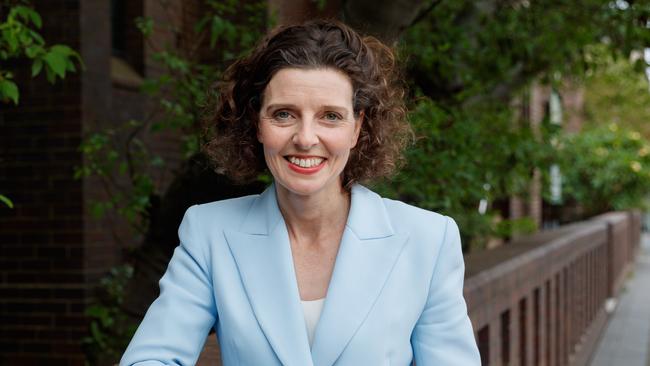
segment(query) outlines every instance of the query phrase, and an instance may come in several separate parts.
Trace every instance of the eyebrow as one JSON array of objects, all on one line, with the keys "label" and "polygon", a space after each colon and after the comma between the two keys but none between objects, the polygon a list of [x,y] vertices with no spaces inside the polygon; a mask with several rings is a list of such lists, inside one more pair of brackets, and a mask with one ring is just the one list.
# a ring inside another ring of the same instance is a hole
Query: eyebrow
[{"label": "eyebrow", "polygon": [[[270,104],[265,110],[267,113],[272,110],[283,109],[296,109],[296,106],[292,104]],[[344,114],[347,114],[348,112],[347,108],[341,106],[329,105],[328,105],[321,106],[320,110],[329,110],[337,112]]]}]

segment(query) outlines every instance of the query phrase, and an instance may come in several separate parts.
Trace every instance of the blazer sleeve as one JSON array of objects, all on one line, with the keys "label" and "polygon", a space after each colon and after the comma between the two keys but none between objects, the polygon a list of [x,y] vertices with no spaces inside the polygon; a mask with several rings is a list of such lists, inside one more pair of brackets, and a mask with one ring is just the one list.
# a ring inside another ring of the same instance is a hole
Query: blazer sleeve
[{"label": "blazer sleeve", "polygon": [[452,218],[448,218],[443,242],[438,255],[431,280],[428,297],[424,309],[415,326],[411,339],[416,366],[444,366],[449,365],[480,366],[481,362],[471,323],[467,313],[467,308],[463,296],[464,267],[458,227]]},{"label": "blazer sleeve", "polygon": [[198,359],[208,333],[217,320],[215,300],[213,294],[211,277],[207,262],[204,244],[197,236],[196,220],[192,219],[193,211],[191,207],[186,212],[179,229],[180,244],[175,250],[165,273],[159,282],[160,290],[159,297],[152,303],[123,356],[119,366],[134,365],[142,366],[167,365],[194,365]]}]

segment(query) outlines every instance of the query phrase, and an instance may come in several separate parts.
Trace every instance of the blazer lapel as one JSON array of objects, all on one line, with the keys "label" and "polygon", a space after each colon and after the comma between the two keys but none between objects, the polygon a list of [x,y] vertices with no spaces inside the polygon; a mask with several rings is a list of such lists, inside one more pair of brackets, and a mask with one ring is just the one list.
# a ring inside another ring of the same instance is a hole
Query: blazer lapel
[{"label": "blazer lapel", "polygon": [[329,366],[334,364],[366,317],[380,293],[393,268],[408,238],[407,234],[394,232],[382,199],[375,193],[357,184],[352,190],[352,201],[348,221],[343,235],[322,313],[316,329],[312,346],[312,357],[314,366]]},{"label": "blazer lapel", "polygon": [[296,365],[297,366],[312,365],[302,307],[299,302],[299,295],[286,226],[277,205],[274,185],[271,185],[253,204],[239,231],[225,230],[226,239],[238,267],[244,287],[258,322],[279,360],[286,366]]}]

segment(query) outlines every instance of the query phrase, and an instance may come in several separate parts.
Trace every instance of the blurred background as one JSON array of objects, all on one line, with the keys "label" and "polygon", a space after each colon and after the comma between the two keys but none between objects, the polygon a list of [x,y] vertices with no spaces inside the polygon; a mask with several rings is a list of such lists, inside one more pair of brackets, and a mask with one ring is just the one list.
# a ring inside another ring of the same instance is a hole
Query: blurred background
[{"label": "blurred background", "polygon": [[[615,304],[624,302],[621,290],[637,288],[625,279],[648,268],[641,234],[642,212],[647,206],[650,181],[650,2],[627,0],[394,0],[0,0],[0,365],[110,365],[117,362],[149,304],[158,295],[158,282],[177,243],[177,227],[186,208],[193,204],[260,192],[270,181],[267,174],[249,186],[237,186],[211,168],[199,150],[206,137],[202,119],[209,115],[215,82],[233,60],[244,54],[273,26],[319,17],[336,18],[395,47],[402,70],[416,142],[406,153],[407,163],[396,178],[371,185],[381,194],[454,217],[461,228],[467,268],[465,295],[485,365],[577,365],[611,358],[617,347],[596,357],[616,316]],[[646,351],[650,341],[650,309],[634,338]],[[212,334],[199,363],[219,365],[217,345]],[[647,352],[638,348],[639,359],[647,359]]]}]

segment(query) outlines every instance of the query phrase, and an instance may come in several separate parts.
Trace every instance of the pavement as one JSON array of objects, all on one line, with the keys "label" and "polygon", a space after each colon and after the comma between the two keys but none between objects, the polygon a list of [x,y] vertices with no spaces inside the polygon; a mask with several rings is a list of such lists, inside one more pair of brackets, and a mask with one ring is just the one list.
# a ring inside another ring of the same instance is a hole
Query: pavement
[{"label": "pavement", "polygon": [[640,251],[637,262],[618,299],[617,305],[600,340],[589,366],[650,366],[650,233],[642,233]]}]

